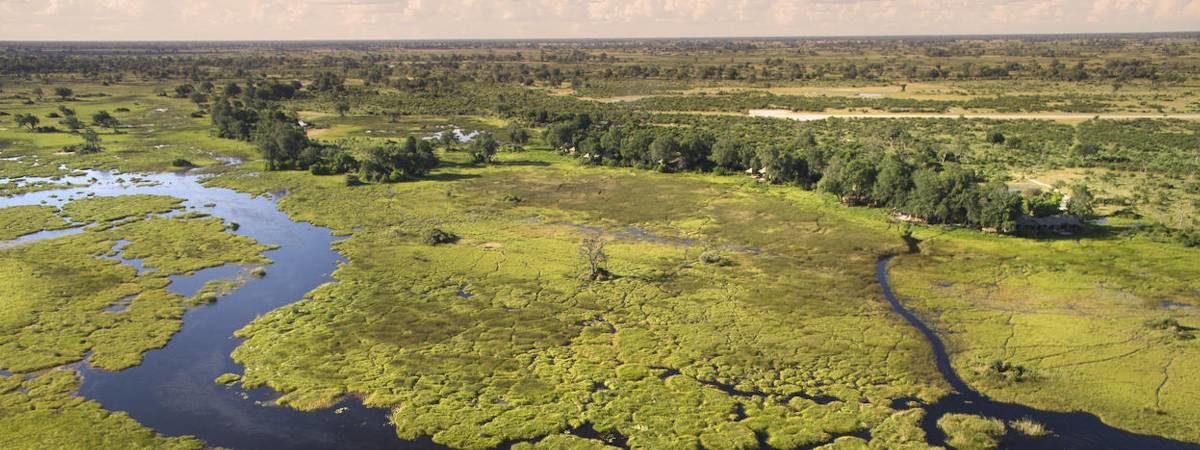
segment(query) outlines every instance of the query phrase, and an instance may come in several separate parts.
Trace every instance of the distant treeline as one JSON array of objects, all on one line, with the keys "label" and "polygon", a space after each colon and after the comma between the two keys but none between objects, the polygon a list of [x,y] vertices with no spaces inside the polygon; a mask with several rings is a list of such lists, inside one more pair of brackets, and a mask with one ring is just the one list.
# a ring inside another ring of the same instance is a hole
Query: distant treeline
[{"label": "distant treeline", "polygon": [[577,87],[599,80],[762,81],[881,81],[982,80],[1113,81],[1145,80],[1175,82],[1200,76],[1200,45],[1194,35],[1168,35],[1160,36],[1111,36],[1099,39],[1030,37],[1026,38],[864,39],[849,40],[757,39],[637,40],[621,41],[436,42],[248,43],[168,43],[94,44],[7,43],[0,55],[0,74],[34,76],[53,74],[78,74],[98,80],[114,80],[127,75],[142,78],[202,81],[223,78],[273,75],[306,78],[315,73],[331,71],[375,85],[396,86],[410,80],[437,77],[449,80],[524,85],[537,83],[556,86],[568,82]]}]

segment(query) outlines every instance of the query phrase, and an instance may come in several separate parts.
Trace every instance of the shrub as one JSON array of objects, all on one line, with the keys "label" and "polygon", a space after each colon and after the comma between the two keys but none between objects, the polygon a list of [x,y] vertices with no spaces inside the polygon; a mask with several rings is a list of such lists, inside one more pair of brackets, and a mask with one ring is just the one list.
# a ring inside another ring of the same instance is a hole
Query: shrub
[{"label": "shrub", "polygon": [[705,264],[720,266],[730,266],[733,262],[718,252],[710,251],[706,251],[700,255],[700,261]]},{"label": "shrub", "polygon": [[1037,422],[1030,418],[1022,418],[1008,423],[1011,428],[1023,435],[1031,437],[1038,437],[1045,436],[1049,433],[1043,424]]},{"label": "shrub", "polygon": [[1007,383],[1021,382],[1030,379],[1033,375],[1024,367],[1019,365],[1015,365],[1003,360],[996,359],[987,363],[981,371],[981,376],[998,382]]},{"label": "shrub", "polygon": [[172,161],[172,166],[179,168],[189,168],[194,167],[194,164],[186,159],[179,158]]},{"label": "shrub", "polygon": [[358,186],[363,184],[359,177],[354,174],[347,174],[345,177],[345,185],[350,187],[354,186]]},{"label": "shrub", "polygon": [[424,242],[429,245],[451,244],[457,242],[459,238],[458,236],[452,233],[444,231],[440,229],[434,228],[427,232],[424,238]]}]

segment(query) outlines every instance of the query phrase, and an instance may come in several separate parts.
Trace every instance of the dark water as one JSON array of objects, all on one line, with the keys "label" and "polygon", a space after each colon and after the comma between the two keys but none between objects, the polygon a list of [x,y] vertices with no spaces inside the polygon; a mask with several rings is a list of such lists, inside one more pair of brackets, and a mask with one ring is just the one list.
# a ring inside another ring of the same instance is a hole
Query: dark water
[{"label": "dark water", "polygon": [[961,379],[952,367],[944,345],[935,332],[902,304],[891,289],[886,264],[893,258],[889,257],[879,261],[876,266],[876,277],[893,309],[926,337],[933,350],[938,370],[955,392],[930,405],[915,405],[926,410],[927,414],[921,424],[931,445],[945,445],[946,436],[936,425],[937,420],[947,413],[959,413],[980,415],[1008,421],[1028,418],[1046,426],[1051,434],[1041,437],[1028,437],[1010,430],[1000,441],[1001,448],[1041,449],[1200,449],[1200,445],[1154,436],[1136,434],[1106,425],[1093,415],[1080,412],[1064,413],[1038,410],[1027,406],[994,401],[974,390]]},{"label": "dark water", "polygon": [[[201,185],[199,177],[173,174],[141,175],[145,182],[129,183],[130,176],[91,171],[69,181],[83,183],[95,178],[90,187],[38,192],[0,200],[0,207],[21,204],[61,204],[73,197],[142,194],[169,195],[185,199],[185,207],[241,224],[236,232],[266,244],[276,244],[280,248],[265,253],[273,261],[263,279],[248,277],[245,285],[211,305],[190,309],[184,316],[182,328],[163,349],[147,352],[143,364],[114,373],[78,364],[83,380],[78,394],[99,402],[107,409],[127,412],[135,419],[162,434],[172,436],[193,435],[210,445],[233,448],[305,449],[310,448],[442,448],[428,440],[409,442],[398,440],[386,410],[369,408],[350,398],[328,409],[308,413],[269,404],[279,394],[265,387],[247,392],[238,387],[217,385],[213,379],[224,373],[241,373],[243,369],[228,356],[240,342],[232,333],[258,316],[298,300],[321,284],[329,281],[341,258],[331,247],[335,239],[328,229],[291,221],[275,207],[274,200]],[[198,271],[189,276],[173,276],[168,289],[189,297],[207,281],[244,275],[248,267],[228,265]],[[138,261],[121,260],[138,267]],[[112,307],[118,310],[124,306],[119,302]]]}]

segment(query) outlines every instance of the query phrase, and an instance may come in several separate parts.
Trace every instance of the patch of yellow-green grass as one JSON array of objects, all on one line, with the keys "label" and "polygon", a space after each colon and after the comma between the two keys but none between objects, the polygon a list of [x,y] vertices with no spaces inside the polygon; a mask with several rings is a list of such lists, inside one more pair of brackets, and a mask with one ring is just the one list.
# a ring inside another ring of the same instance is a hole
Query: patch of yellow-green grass
[{"label": "patch of yellow-green grass", "polygon": [[156,195],[136,194],[138,195],[104,196],[86,197],[70,201],[62,207],[62,214],[76,222],[85,222],[104,223],[129,218],[135,218],[172,211],[181,208],[183,200],[175,197]]},{"label": "patch of yellow-green grass", "polygon": [[30,205],[28,206],[16,206],[0,208],[0,241],[10,240],[20,236],[40,231],[59,229],[70,226],[70,222],[57,215],[58,209],[50,206]]},{"label": "patch of yellow-green grass", "polygon": [[894,413],[879,425],[872,429],[870,447],[878,449],[899,449],[916,450],[933,448],[926,443],[926,434],[920,426],[920,422],[925,414],[924,410],[919,408],[913,408]]},{"label": "patch of yellow-green grass", "polygon": [[205,447],[199,440],[188,437],[164,437],[141,425],[124,413],[105,411],[99,404],[75,395],[79,381],[75,372],[54,370],[26,380],[19,376],[0,377],[0,447],[8,449],[90,448],[155,449],[200,449]]},{"label": "patch of yellow-green grass", "polygon": [[[58,238],[0,251],[0,292],[5,301],[0,308],[0,367],[15,373],[51,367],[80,360],[91,350],[90,361],[96,366],[114,370],[137,364],[143,351],[163,345],[178,328],[183,309],[180,298],[165,291],[166,279],[138,277],[132,267],[93,256],[106,252],[113,242],[93,233]],[[135,297],[127,310],[117,313],[106,312],[105,308],[131,296]]]},{"label": "patch of yellow-green grass", "polygon": [[567,434],[557,434],[548,436],[535,443],[523,442],[513,445],[512,450],[614,450],[619,447],[610,446],[596,440],[583,438]]},{"label": "patch of yellow-green grass", "polygon": [[825,450],[865,450],[870,449],[869,443],[861,438],[853,436],[842,436],[837,438],[831,443],[816,447],[816,449]]},{"label": "patch of yellow-green grass", "polygon": [[[921,230],[917,235],[925,239],[922,254],[901,256],[893,263],[892,272],[896,294],[939,329],[952,352],[952,363],[967,382],[993,398],[1061,411],[1084,410],[1117,427],[1194,442],[1200,440],[1200,417],[1189,401],[1200,396],[1200,382],[1185,375],[1200,368],[1200,342],[1179,331],[1200,326],[1200,251],[1174,245],[1153,243],[1137,238],[1095,236],[1078,240],[1036,240],[990,236],[972,232]],[[1171,318],[1181,327],[1152,327],[1153,322]]]},{"label": "patch of yellow-green grass", "polygon": [[246,281],[245,277],[236,277],[229,279],[221,279],[211,280],[207,282],[195,293],[188,300],[189,304],[196,305],[211,303],[215,302],[220,298],[235,291],[243,285]]},{"label": "patch of yellow-green grass", "polygon": [[152,218],[146,220],[127,224],[106,233],[113,238],[130,241],[122,250],[123,257],[133,259],[142,259],[146,267],[154,268],[167,273],[186,273],[201,269],[230,263],[247,264],[267,264],[271,262],[260,254],[274,247],[254,243],[253,239],[225,232],[227,226],[218,218],[187,219],[183,218]]},{"label": "patch of yellow-green grass", "polygon": [[[0,313],[0,369],[15,372],[27,372],[79,361],[87,355],[89,363],[100,368],[118,370],[138,364],[144,351],[163,346],[179,327],[185,304],[185,299],[166,290],[167,276],[228,263],[267,262],[260,253],[268,248],[244,237],[231,235],[217,219],[152,219],[115,226],[109,229],[50,239],[0,250]],[[121,238],[129,241],[125,257],[145,259],[147,265],[160,270],[139,275],[134,268],[115,260],[103,258]],[[128,304],[120,310],[109,307]]]},{"label": "patch of yellow-green grass", "polygon": [[[50,181],[36,181],[19,185],[15,182],[0,182],[0,197],[10,197],[35,192],[48,190],[66,189],[77,186],[66,183],[61,183]],[[0,174],[6,173],[1,168]]]},{"label": "patch of yellow-green grass", "polygon": [[1008,426],[1015,431],[1023,435],[1031,437],[1040,437],[1048,435],[1051,431],[1046,429],[1045,425],[1030,418],[1024,418],[1008,422]]},{"label": "patch of yellow-green grass", "polygon": [[947,443],[957,450],[989,450],[997,448],[997,439],[1005,433],[1005,427],[1003,422],[997,419],[964,414],[951,413],[945,415],[938,420],[938,425],[947,435]]},{"label": "patch of yellow-green grass", "polygon": [[[338,282],[320,287],[305,300],[269,313],[238,332],[247,341],[233,353],[245,367],[244,386],[266,385],[286,393],[279,402],[305,410],[325,406],[348,394],[361,394],[368,405],[396,408],[393,418],[401,437],[433,436],[434,441],[461,448],[486,448],[510,440],[539,440],[587,422],[602,432],[619,431],[637,448],[756,447],[759,433],[782,446],[815,445],[881,424],[891,415],[890,400],[908,395],[932,400],[944,392],[921,336],[889,312],[872,279],[874,259],[903,246],[898,234],[831,207],[802,211],[826,201],[788,188],[760,193],[730,177],[678,176],[619,169],[585,168],[544,151],[505,153],[497,166],[447,165],[423,181],[346,187],[338,177],[315,177],[299,172],[231,173],[212,182],[260,193],[289,188],[280,206],[295,219],[310,221],[352,235],[335,246],[349,261],[334,274]],[[612,282],[584,282],[578,252],[581,239],[598,231],[607,238]],[[460,235],[456,244],[429,246],[421,237],[431,227]],[[708,248],[719,248],[733,264],[703,265],[698,256]],[[827,405],[804,399],[806,395],[838,398]],[[745,231],[758,225],[774,234]]]}]

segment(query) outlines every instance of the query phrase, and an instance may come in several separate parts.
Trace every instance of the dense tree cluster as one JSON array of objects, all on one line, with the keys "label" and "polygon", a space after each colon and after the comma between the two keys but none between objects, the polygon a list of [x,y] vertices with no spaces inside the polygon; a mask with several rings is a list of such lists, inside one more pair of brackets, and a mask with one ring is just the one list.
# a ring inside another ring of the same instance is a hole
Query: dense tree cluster
[{"label": "dense tree cluster", "polygon": [[393,182],[422,177],[438,165],[439,161],[434,154],[431,144],[425,140],[420,140],[410,136],[402,144],[392,141],[368,148],[362,161],[360,173],[362,178],[369,181],[384,182]]},{"label": "dense tree cluster", "polygon": [[[744,172],[767,182],[793,184],[834,194],[846,204],[889,208],[908,217],[932,223],[958,224],[1014,233],[1020,216],[1042,217],[1062,214],[1064,204],[1070,214],[1085,217],[1092,215],[1092,197],[1086,187],[1073,187],[1069,203],[1060,192],[1036,192],[1025,196],[1009,190],[1004,183],[992,182],[958,163],[955,153],[910,145],[912,140],[903,129],[888,126],[874,131],[873,139],[881,142],[876,149],[852,148],[835,149],[820,145],[812,132],[803,133],[787,144],[758,146],[732,135],[713,136],[708,132],[629,124],[618,124],[581,114],[572,118],[552,123],[546,127],[544,138],[547,143],[580,159],[582,163],[638,167],[666,171],[714,171],[720,173]],[[1001,141],[1003,136],[989,136],[991,142]]]}]

